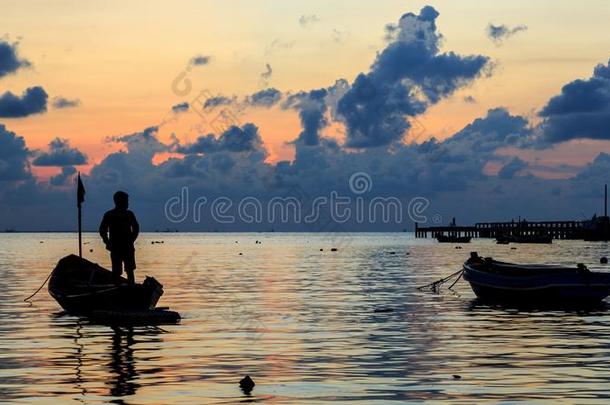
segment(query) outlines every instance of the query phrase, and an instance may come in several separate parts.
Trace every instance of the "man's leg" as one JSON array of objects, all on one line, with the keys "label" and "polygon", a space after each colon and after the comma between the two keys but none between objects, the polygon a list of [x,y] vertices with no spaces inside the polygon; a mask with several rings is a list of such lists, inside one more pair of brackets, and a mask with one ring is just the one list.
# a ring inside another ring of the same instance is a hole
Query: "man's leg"
[{"label": "man's leg", "polygon": [[135,276],[134,272],[136,268],[135,257],[135,249],[128,249],[125,253],[123,258],[125,265],[125,271],[127,275],[128,281],[131,284],[135,284]]},{"label": "man's leg", "polygon": [[121,282],[120,278],[122,273],[122,256],[119,252],[115,251],[111,251],[111,257],[112,269],[113,279],[115,284],[119,284]]}]

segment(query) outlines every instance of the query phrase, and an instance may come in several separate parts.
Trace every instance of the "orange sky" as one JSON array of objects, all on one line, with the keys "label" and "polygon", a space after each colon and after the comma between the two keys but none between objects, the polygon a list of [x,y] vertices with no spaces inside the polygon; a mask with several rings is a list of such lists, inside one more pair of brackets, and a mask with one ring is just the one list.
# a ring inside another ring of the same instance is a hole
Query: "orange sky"
[{"label": "orange sky", "polygon": [[[536,1],[487,2],[469,1],[397,1],[357,2],[342,0],[327,2],[319,0],[282,2],[240,1],[128,2],[110,1],[93,3],[77,1],[37,2],[2,1],[0,24],[11,41],[19,40],[20,55],[32,62],[33,67],[0,80],[0,90],[21,93],[27,86],[40,85],[53,97],[60,96],[81,99],[82,106],[19,119],[2,119],[1,123],[25,138],[29,148],[43,148],[54,137],[66,138],[88,155],[93,165],[118,146],[105,143],[105,137],[136,132],[161,122],[170,115],[171,105],[194,99],[199,90],[208,90],[214,94],[245,96],[265,87],[260,77],[268,62],[274,70],[268,84],[283,91],[307,90],[332,85],[337,78],[352,80],[359,72],[366,71],[383,45],[384,24],[396,22],[405,11],[418,11],[425,3],[434,6],[441,14],[437,23],[444,36],[443,49],[465,54],[489,55],[495,63],[494,73],[433,107],[422,117],[417,117],[416,134],[407,134],[406,139],[421,141],[433,136],[444,139],[493,107],[505,106],[513,113],[532,117],[563,84],[575,79],[588,77],[596,64],[607,60],[610,41],[607,31],[610,9],[605,1]],[[248,110],[242,120],[258,125],[272,160],[292,159],[292,146],[285,144],[299,135],[300,127],[297,113],[276,108],[269,110]],[[551,163],[568,158],[571,164],[582,165],[593,156],[592,151],[610,150],[606,143],[599,142],[593,147],[585,146],[580,154],[571,148],[561,147],[554,151],[520,153],[526,160]],[[173,132],[182,140],[193,139],[207,130],[198,126],[200,118],[191,112],[164,126],[160,133],[165,140]],[[484,30],[489,22],[529,26],[527,31],[516,35],[499,48],[486,38]],[[187,75],[194,89],[187,95],[179,96],[172,91],[172,82],[188,65],[194,55],[211,55],[211,64],[193,68]],[[297,20],[304,15],[315,14],[319,20],[308,27],[302,27]],[[467,95],[473,96],[478,103],[468,104],[462,99]],[[36,170],[46,176],[56,169]],[[337,132],[335,127],[327,130],[329,136]]]}]

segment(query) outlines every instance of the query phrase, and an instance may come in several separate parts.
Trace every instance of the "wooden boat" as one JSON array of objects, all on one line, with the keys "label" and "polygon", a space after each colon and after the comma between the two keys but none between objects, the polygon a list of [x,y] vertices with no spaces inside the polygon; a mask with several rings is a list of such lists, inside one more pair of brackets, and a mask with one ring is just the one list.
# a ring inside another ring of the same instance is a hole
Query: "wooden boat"
[{"label": "wooden boat", "polygon": [[497,237],[496,240],[498,244],[519,243],[547,244],[552,244],[552,236],[547,234],[541,234],[539,235],[502,235]]},{"label": "wooden boat", "polygon": [[48,291],[64,310],[71,314],[80,314],[89,315],[96,311],[144,311],[154,309],[163,292],[163,286],[152,277],[147,277],[143,283],[139,284],[129,285],[123,277],[120,284],[115,284],[113,279],[112,272],[94,263],[75,255],[70,255],[61,259],[53,271],[49,280]]},{"label": "wooden boat", "polygon": [[490,258],[480,258],[477,253],[473,251],[469,260],[464,263],[463,270],[463,278],[469,282],[473,291],[479,299],[486,301],[524,306],[584,307],[598,304],[610,294],[610,273],[606,273],[590,271],[582,263],[572,267],[552,265],[534,265],[514,264],[497,261]]},{"label": "wooden boat", "polygon": [[441,235],[437,235],[436,238],[439,243],[470,243],[472,237],[464,236]]}]

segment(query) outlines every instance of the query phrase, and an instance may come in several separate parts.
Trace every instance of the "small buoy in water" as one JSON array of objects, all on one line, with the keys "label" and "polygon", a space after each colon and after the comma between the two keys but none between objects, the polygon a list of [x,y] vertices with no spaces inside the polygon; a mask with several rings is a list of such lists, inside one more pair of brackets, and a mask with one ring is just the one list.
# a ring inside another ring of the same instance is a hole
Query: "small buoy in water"
[{"label": "small buoy in water", "polygon": [[461,379],[462,377],[460,375],[454,374],[453,377],[455,379]]},{"label": "small buoy in water", "polygon": [[396,254],[396,252],[394,251],[390,251],[389,254],[392,255]]},{"label": "small buoy in water", "polygon": [[331,248],[331,252],[335,252],[339,250],[336,248]]},{"label": "small buoy in water", "polygon": [[44,241],[40,241],[41,244],[45,242]]},{"label": "small buoy in water", "polygon": [[236,239],[235,243],[237,244],[238,242]]},{"label": "small buoy in water", "polygon": [[93,253],[93,249],[90,249],[89,252],[92,253]]},{"label": "small buoy in water", "polygon": [[320,248],[320,251],[324,251],[324,249],[322,248]]},{"label": "small buoy in water", "polygon": [[511,250],[515,250],[518,248],[514,247],[511,247]]},{"label": "small buoy in water", "polygon": [[607,264],[608,262],[608,261],[607,257],[603,256],[605,257],[600,258],[600,263],[603,264]]},{"label": "small buoy in water", "polygon": [[374,308],[374,313],[385,313],[392,312],[395,310],[392,308],[376,308],[375,310]]},{"label": "small buoy in water", "polygon": [[242,253],[241,251],[239,254],[240,256],[244,254]]},{"label": "small buoy in water", "polygon": [[249,375],[246,375],[241,381],[240,379],[239,385],[242,390],[245,394],[249,394],[253,389],[255,385],[254,381],[251,379]]}]

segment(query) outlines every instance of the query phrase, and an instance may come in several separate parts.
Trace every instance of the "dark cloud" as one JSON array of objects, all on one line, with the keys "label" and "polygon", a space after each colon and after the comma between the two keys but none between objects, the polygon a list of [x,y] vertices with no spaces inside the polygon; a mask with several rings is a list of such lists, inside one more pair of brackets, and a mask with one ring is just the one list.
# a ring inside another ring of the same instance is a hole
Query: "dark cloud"
[{"label": "dark cloud", "polygon": [[503,108],[488,109],[488,111],[485,117],[476,119],[462,129],[446,140],[446,145],[452,150],[461,153],[465,153],[471,151],[488,154],[499,148],[511,146],[516,147],[526,145],[533,133],[528,122],[524,117],[511,115],[507,109]]},{"label": "dark cloud", "polygon": [[307,92],[303,92],[288,96],[283,105],[284,108],[291,108],[299,111],[299,117],[301,122],[302,130],[297,139],[297,142],[301,142],[309,146],[318,145],[320,141],[320,131],[329,124],[326,114],[328,108],[325,99],[328,94],[328,90],[323,88],[322,89],[314,90]]},{"label": "dark cloud", "polygon": [[199,55],[192,58],[191,59],[189,63],[193,66],[203,66],[209,64],[211,60],[211,56]]},{"label": "dark cloud", "polygon": [[81,105],[81,101],[78,99],[70,99],[62,97],[54,97],[52,101],[52,105],[55,109],[59,109],[72,108],[78,107]]},{"label": "dark cloud", "polygon": [[31,175],[27,159],[31,153],[27,148],[23,137],[17,135],[13,132],[9,131],[4,125],[0,124],[0,182],[22,180],[31,178]]},{"label": "dark cloud", "polygon": [[519,32],[528,30],[526,25],[519,25],[512,28],[506,25],[494,25],[490,23],[486,29],[486,33],[489,39],[499,46],[507,39]]},{"label": "dark cloud", "polygon": [[439,13],[434,8],[427,6],[421,10],[419,15],[408,13],[402,16],[398,24],[391,29],[392,34],[390,42],[384,50],[379,53],[369,72],[359,74],[350,88],[338,103],[337,113],[344,119],[347,129],[347,146],[357,148],[383,146],[401,140],[410,125],[406,117],[422,114],[431,105],[450,95],[459,88],[469,83],[481,75],[488,62],[488,58],[480,55],[461,56],[451,52],[439,53],[439,43],[441,36],[437,31],[435,21]]},{"label": "dark cloud", "polygon": [[31,66],[31,64],[28,60],[20,58],[18,54],[18,43],[9,43],[3,40],[0,40],[0,78],[10,74],[14,73],[21,68],[26,68]]},{"label": "dark cloud", "polygon": [[59,174],[52,176],[49,181],[51,185],[58,186],[63,186],[69,184],[69,183],[77,172],[76,168],[72,166],[64,166]]},{"label": "dark cloud", "polygon": [[155,154],[169,151],[170,147],[159,141],[157,137],[159,126],[152,126],[143,130],[143,131],[121,136],[109,137],[106,141],[118,143],[122,143],[126,146],[129,153],[134,162],[139,162],[143,163],[152,161]]},{"label": "dark cloud", "polygon": [[46,112],[48,96],[45,90],[39,86],[27,88],[21,96],[16,95],[9,91],[6,92],[0,96],[0,118],[20,118],[35,114]]},{"label": "dark cloud", "polygon": [[304,28],[308,28],[319,21],[319,17],[314,14],[310,14],[312,15],[301,15],[299,19],[299,24]]},{"label": "dark cloud", "polygon": [[234,102],[234,98],[230,98],[223,96],[214,96],[214,97],[207,98],[203,105],[204,109],[209,109],[214,108],[221,105],[226,105],[230,104]]},{"label": "dark cloud", "polygon": [[176,114],[183,112],[185,112],[189,110],[190,106],[188,102],[184,102],[182,103],[177,104],[173,106],[172,107],[172,112]]},{"label": "dark cloud", "polygon": [[563,86],[560,94],[550,99],[539,115],[544,119],[540,127],[542,134],[541,142],[552,144],[580,138],[599,139],[610,139],[610,60],[606,65],[600,64],[594,69],[593,76],[586,80],[575,80]]},{"label": "dark cloud", "polygon": [[261,73],[260,78],[261,76],[261,81],[266,85],[268,84],[270,79],[271,79],[273,72],[273,70],[270,64],[266,62],[265,71]]},{"label": "dark cloud", "polygon": [[473,96],[469,95],[468,95],[463,98],[464,102],[471,104],[476,104],[477,102],[477,101]]},{"label": "dark cloud", "polygon": [[65,139],[56,138],[49,143],[48,151],[36,153],[36,158],[31,162],[35,166],[71,166],[87,164],[87,157],[77,149],[70,146],[69,141]]},{"label": "dark cloud", "polygon": [[498,177],[504,179],[511,179],[521,173],[528,168],[528,163],[517,157],[514,157],[512,160],[502,167],[498,173]]},{"label": "dark cloud", "polygon": [[262,140],[257,128],[254,124],[248,123],[240,127],[232,126],[224,132],[217,138],[212,134],[201,136],[193,143],[188,145],[180,145],[176,147],[175,151],[179,153],[188,154],[214,153],[221,152],[251,152],[260,149],[262,145]]},{"label": "dark cloud", "polygon": [[268,108],[273,106],[279,102],[283,94],[278,90],[274,88],[268,88],[257,92],[253,94],[247,98],[247,103],[252,106],[257,107],[266,107]]}]

